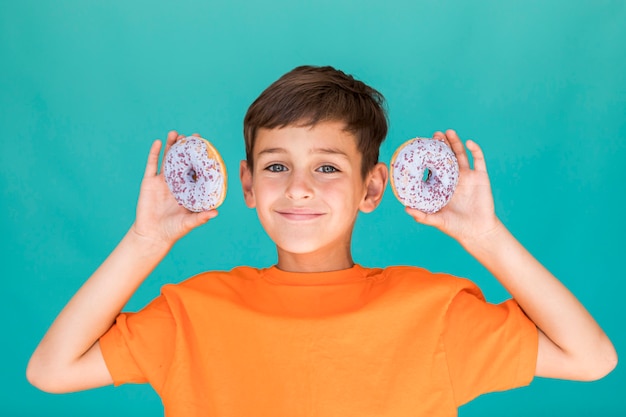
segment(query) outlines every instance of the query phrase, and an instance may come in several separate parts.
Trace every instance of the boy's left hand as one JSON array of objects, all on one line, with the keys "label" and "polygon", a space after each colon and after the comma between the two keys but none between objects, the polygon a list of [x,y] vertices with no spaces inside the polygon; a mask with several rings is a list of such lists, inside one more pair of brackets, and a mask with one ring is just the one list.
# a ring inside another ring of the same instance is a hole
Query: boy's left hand
[{"label": "boy's left hand", "polygon": [[473,159],[473,169],[469,165],[468,154],[455,131],[449,130],[444,134],[436,131],[434,138],[446,142],[455,153],[459,166],[459,180],[456,190],[449,203],[438,212],[431,214],[407,208],[407,212],[418,222],[436,227],[455,239],[499,281],[539,330],[535,376],[586,381],[599,379],[613,370],[617,363],[617,355],[611,342],[596,321],[570,291],[525,249],[500,221],[495,214],[493,198],[483,153],[480,147],[473,141],[467,141],[466,145]]},{"label": "boy's left hand", "polygon": [[470,167],[468,155],[462,142],[454,130],[448,130],[444,133],[438,131],[433,135],[433,139],[443,141],[450,146],[457,158],[459,167],[459,179],[456,190],[448,204],[436,213],[428,214],[418,210],[407,207],[405,209],[417,222],[435,227],[459,241],[465,241],[475,239],[487,235],[498,227],[500,223],[495,213],[493,198],[483,153],[480,147],[474,142],[470,140],[466,141],[467,149],[471,152],[474,168]]}]

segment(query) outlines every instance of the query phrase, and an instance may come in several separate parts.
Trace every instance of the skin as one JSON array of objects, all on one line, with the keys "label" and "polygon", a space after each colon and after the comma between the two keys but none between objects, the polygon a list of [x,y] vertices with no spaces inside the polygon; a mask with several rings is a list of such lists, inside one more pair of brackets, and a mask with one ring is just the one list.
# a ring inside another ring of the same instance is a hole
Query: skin
[{"label": "skin", "polygon": [[[254,172],[242,160],[240,174],[246,205],[256,208],[261,223],[277,246],[279,268],[287,271],[316,272],[345,269],[353,265],[350,249],[351,235],[358,212],[371,212],[380,203],[388,178],[386,165],[378,163],[363,179],[360,170],[361,155],[356,148],[355,139],[336,122],[324,122],[311,127],[290,126],[280,129],[260,129],[254,149]],[[474,141],[466,141],[467,151],[455,131],[435,132],[434,138],[445,142],[452,148],[459,162],[460,176],[456,192],[447,206],[437,213],[427,214],[411,209],[405,210],[415,221],[435,227],[452,237],[489,270],[517,301],[540,331],[536,376],[578,380],[595,380],[607,374],[617,365],[617,356],[612,344],[600,327],[576,298],[519,243],[496,216],[484,156],[479,146]],[[168,189],[157,165],[162,143],[156,140],[151,148],[140,192],[135,222],[116,248],[73,297],[53,323],[32,356],[27,369],[27,377],[33,385],[47,392],[68,392],[108,385],[113,382],[103,359],[98,340],[108,329],[134,292],[180,238],[217,215],[216,211],[192,213],[178,205]],[[180,137],[177,132],[169,132],[165,152]],[[471,153],[475,166],[470,167],[467,150]]]},{"label": "skin", "polygon": [[311,127],[288,127],[273,130],[259,129],[253,151],[254,173],[249,168],[244,160],[241,164],[240,173],[246,204],[251,208],[255,208],[261,223],[277,247],[279,268],[287,271],[312,272],[339,270],[349,268],[354,265],[350,249],[352,231],[359,211],[370,212],[380,203],[387,180],[387,170],[384,164],[377,164],[364,179],[360,174],[362,157],[357,148],[354,136],[344,130],[342,122],[327,122]]},{"label": "skin", "polygon": [[[162,144],[158,139],[152,144],[140,189],[135,222],[114,250],[72,298],[57,317],[33,354],[27,368],[27,378],[35,386],[50,393],[62,393],[82,390],[113,384],[112,379],[103,359],[98,340],[110,327],[121,310],[139,286],[171,249],[175,242],[196,227],[217,216],[217,210],[193,213],[179,206],[167,187],[163,174],[158,172],[158,162]],[[174,130],[167,135],[165,153],[181,136]]]},{"label": "skin", "polygon": [[475,142],[468,140],[466,144],[474,162],[474,168],[470,167],[467,152],[456,132],[449,130],[445,132],[436,132],[432,138],[443,141],[451,147],[458,160],[460,173],[457,188],[449,204],[437,213],[429,214],[407,208],[406,212],[418,222],[435,227],[455,239],[488,270],[508,291],[538,328],[539,332],[538,356],[535,375],[544,377],[586,381],[599,379],[611,372],[617,364],[617,354],[610,340],[590,314],[568,289],[524,248],[507,229],[495,214],[493,198],[483,152]]}]

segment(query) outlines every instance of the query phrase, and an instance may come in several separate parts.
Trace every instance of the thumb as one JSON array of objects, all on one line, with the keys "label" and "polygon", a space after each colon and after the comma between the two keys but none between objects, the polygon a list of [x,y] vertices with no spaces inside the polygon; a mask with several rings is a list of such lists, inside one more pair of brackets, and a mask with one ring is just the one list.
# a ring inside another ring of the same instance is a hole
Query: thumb
[{"label": "thumb", "polygon": [[437,215],[437,213],[429,214],[424,212],[417,209],[411,208],[407,206],[404,210],[417,222],[422,224],[439,228],[442,222],[441,221],[440,216]]},{"label": "thumb", "polygon": [[195,213],[195,216],[196,226],[199,226],[206,223],[211,219],[215,218],[218,214],[218,212],[215,208],[211,210],[205,211]]},{"label": "thumb", "polygon": [[189,231],[206,223],[211,219],[216,217],[218,214],[217,210],[213,209],[213,210],[198,212],[190,213],[190,215],[185,218],[184,224],[184,228]]}]

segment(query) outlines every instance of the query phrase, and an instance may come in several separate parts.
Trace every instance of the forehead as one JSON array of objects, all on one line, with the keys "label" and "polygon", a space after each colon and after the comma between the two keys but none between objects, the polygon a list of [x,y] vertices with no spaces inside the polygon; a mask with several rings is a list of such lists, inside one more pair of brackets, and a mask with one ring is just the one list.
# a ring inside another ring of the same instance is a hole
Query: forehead
[{"label": "forehead", "polygon": [[284,127],[271,129],[263,128],[259,129],[257,133],[253,151],[254,156],[281,151],[285,152],[295,150],[322,153],[337,153],[352,156],[356,153],[358,154],[356,135],[347,130],[343,122],[328,121],[309,126],[290,125]]}]

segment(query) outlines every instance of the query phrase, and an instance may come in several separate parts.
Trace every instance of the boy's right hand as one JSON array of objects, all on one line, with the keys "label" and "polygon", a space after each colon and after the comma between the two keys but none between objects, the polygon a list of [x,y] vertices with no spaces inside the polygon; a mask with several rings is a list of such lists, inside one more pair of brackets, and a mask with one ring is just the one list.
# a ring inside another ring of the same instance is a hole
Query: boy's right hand
[{"label": "boy's right hand", "polygon": [[[159,172],[158,165],[162,143],[159,139],[152,144],[149,154],[137,204],[136,219],[130,231],[144,239],[148,239],[153,244],[171,246],[179,239],[196,227],[217,216],[217,210],[194,213],[179,205],[170,191],[165,181],[163,171]],[[170,131],[167,137],[164,156],[176,141],[183,137],[175,131]]]},{"label": "boy's right hand", "polygon": [[[194,228],[206,222],[217,215],[216,210],[194,214],[178,204],[167,186],[163,174],[158,172],[158,163],[162,144],[156,140],[151,147],[139,196],[135,223],[113,251],[68,303],[55,320],[31,357],[27,370],[28,380],[35,386],[47,392],[71,392],[111,384],[113,380],[106,365],[99,343],[100,337],[107,332],[124,306],[139,286],[155,268],[176,241]],[[181,137],[173,130],[167,137],[165,152]]]}]

